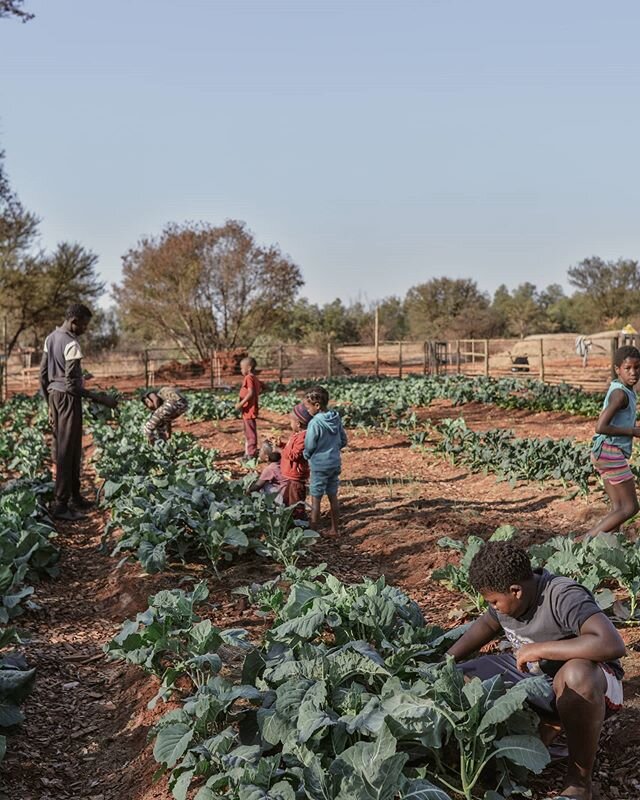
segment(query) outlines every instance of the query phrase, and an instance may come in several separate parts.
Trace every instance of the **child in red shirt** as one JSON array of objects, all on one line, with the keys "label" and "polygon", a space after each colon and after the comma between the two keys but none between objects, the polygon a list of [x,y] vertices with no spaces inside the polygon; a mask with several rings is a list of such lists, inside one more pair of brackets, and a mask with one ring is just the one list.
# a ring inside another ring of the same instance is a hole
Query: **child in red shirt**
[{"label": "child in red shirt", "polygon": [[259,396],[262,390],[262,384],[255,374],[256,360],[250,356],[242,360],[240,364],[241,372],[244,377],[243,383],[239,393],[239,400],[235,408],[241,410],[244,428],[245,440],[245,454],[247,458],[254,458],[258,455],[257,434],[257,420],[259,409]]},{"label": "child in red shirt", "polygon": [[304,519],[306,515],[304,504],[306,497],[307,482],[310,473],[308,463],[303,455],[306,428],[312,417],[304,405],[304,403],[296,405],[290,415],[292,434],[281,451],[281,472],[283,481],[282,498],[285,506],[295,506],[294,517],[298,519]]}]

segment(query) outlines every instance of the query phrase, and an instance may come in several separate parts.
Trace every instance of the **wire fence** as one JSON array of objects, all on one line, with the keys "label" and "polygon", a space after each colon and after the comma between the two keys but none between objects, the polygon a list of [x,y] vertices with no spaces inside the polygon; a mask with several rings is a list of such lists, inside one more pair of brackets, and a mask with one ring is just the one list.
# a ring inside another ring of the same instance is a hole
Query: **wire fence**
[{"label": "wire fence", "polygon": [[[176,348],[149,348],[144,350],[124,352],[107,351],[83,358],[83,367],[91,376],[88,385],[104,388],[113,386],[123,391],[131,391],[142,386],[168,384],[192,388],[224,389],[234,387],[240,380],[240,361],[249,354],[257,360],[258,373],[263,381],[285,383],[293,379],[344,376],[405,376],[411,374],[458,374],[536,378],[549,383],[569,383],[595,392],[606,389],[612,374],[613,353],[619,344],[640,344],[640,336],[623,337],[612,334],[610,339],[602,338],[588,347],[586,357],[576,353],[574,335],[519,339],[473,339],[414,341],[387,341],[369,345],[357,344],[327,345],[326,349],[280,343],[210,351],[205,359],[192,359]],[[32,393],[38,390],[41,353],[31,348],[13,353],[9,359],[0,354],[0,383],[3,400],[15,393]]]}]

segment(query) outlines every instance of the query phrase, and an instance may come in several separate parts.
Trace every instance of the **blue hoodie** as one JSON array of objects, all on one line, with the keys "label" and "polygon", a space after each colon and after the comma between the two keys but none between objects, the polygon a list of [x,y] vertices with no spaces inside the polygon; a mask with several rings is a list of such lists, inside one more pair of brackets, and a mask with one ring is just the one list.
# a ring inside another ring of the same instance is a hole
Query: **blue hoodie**
[{"label": "blue hoodie", "polygon": [[340,450],[346,446],[347,438],[339,414],[334,409],[315,414],[308,425],[305,437],[304,458],[309,462],[312,469],[319,471],[340,469],[341,464]]}]

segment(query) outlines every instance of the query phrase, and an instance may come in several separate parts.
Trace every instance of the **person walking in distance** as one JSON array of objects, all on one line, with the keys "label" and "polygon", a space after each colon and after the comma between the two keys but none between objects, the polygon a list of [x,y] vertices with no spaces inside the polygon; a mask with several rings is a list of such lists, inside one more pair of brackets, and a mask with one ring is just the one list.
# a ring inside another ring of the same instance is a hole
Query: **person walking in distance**
[{"label": "person walking in distance", "polygon": [[53,516],[58,519],[75,520],[82,516],[81,511],[93,504],[80,494],[80,478],[82,451],[82,398],[85,397],[113,409],[117,404],[116,399],[106,394],[91,392],[84,387],[81,364],[82,352],[77,338],[85,332],[92,315],[90,310],[82,304],[73,304],[68,308],[64,322],[46,338],[40,369],[40,385],[43,396],[48,400],[49,418],[53,435],[53,460],[56,465]]}]

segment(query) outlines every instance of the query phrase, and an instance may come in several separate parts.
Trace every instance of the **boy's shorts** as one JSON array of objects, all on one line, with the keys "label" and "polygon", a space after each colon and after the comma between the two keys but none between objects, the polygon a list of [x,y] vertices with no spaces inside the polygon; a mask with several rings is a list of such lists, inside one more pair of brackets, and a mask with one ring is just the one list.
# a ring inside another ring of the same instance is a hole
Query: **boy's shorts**
[{"label": "boy's shorts", "polygon": [[338,494],[339,481],[339,477],[341,470],[340,466],[329,470],[311,470],[309,492],[312,497],[322,497],[323,495],[334,496]]},{"label": "boy's shorts", "polygon": [[[522,672],[517,669],[515,657],[510,653],[502,654],[488,654],[460,663],[459,666],[466,676],[475,677],[485,680],[501,674],[507,686],[512,686],[525,679],[531,677],[531,674]],[[607,664],[598,663],[605,677],[607,685],[605,693],[606,713],[607,717],[621,709],[623,702],[623,692],[622,681],[615,676]],[[557,715],[554,695],[548,699],[541,697],[531,697],[529,701],[535,708],[545,713]],[[553,688],[553,679],[545,674],[551,689]]]},{"label": "boy's shorts", "polygon": [[599,449],[598,454],[591,452],[591,460],[594,467],[603,479],[614,485],[633,479],[633,475],[628,461],[621,449],[615,445],[604,442]]}]

